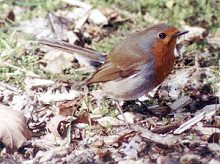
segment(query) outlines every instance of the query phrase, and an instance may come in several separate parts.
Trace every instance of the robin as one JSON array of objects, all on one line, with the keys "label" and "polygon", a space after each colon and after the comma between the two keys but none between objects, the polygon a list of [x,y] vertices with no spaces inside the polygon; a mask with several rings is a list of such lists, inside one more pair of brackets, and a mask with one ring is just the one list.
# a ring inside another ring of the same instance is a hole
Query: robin
[{"label": "robin", "polygon": [[173,26],[166,24],[159,24],[150,27],[144,30],[130,35],[114,46],[114,48],[106,56],[101,53],[74,45],[63,42],[52,41],[43,39],[39,41],[42,44],[62,50],[71,53],[77,53],[90,59],[94,61],[102,63],[101,65],[90,79],[88,79],[87,84],[100,83],[104,92],[110,97],[116,100],[135,100],[150,91],[163,82],[165,78],[169,75],[174,66],[174,58],[175,60],[174,51],[175,47],[177,38],[184,34],[185,34],[189,31],[180,31]]}]

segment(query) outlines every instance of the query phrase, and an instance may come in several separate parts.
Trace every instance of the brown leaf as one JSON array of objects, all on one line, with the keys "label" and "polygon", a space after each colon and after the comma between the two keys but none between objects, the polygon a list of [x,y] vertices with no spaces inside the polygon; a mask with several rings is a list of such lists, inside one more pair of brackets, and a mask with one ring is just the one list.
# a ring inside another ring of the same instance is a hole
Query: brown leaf
[{"label": "brown leaf", "polygon": [[134,131],[128,131],[130,132],[126,133],[118,138],[116,142],[118,145],[119,148],[121,146],[123,142],[127,142],[128,141],[130,137],[134,137],[137,133]]},{"label": "brown leaf", "polygon": [[96,152],[99,157],[103,162],[107,162],[111,160],[112,160],[112,152],[108,151],[110,150],[105,151],[101,150],[99,150]]},{"label": "brown leaf", "polygon": [[15,15],[13,11],[10,11],[7,15],[5,19],[7,19],[5,20],[10,22],[12,21],[13,23],[15,20]]},{"label": "brown leaf", "polygon": [[48,13],[48,17],[50,25],[50,26],[52,30],[58,38],[65,38],[66,36],[65,37],[66,30],[70,24],[70,22],[64,17],[58,16],[53,13],[49,12],[51,13]]},{"label": "brown leaf", "polygon": [[12,110],[9,106],[6,106],[2,104],[0,104],[0,140],[5,146],[8,151],[16,151],[26,140],[31,138],[31,133],[28,128],[26,124],[25,119],[22,113],[19,111]]},{"label": "brown leaf", "polygon": [[208,138],[208,142],[211,143],[219,143],[220,139],[220,133],[214,133]]},{"label": "brown leaf", "polygon": [[51,51],[47,53],[46,53],[42,60],[40,61],[41,65],[39,66],[45,71],[50,72],[55,74],[58,73],[62,73],[63,70],[68,68],[72,66],[73,55],[64,52],[56,51]]},{"label": "brown leaf", "polygon": [[169,124],[165,126],[160,127],[152,130],[153,133],[164,134],[169,132],[177,128],[182,124],[180,123],[184,120],[179,120],[181,121],[177,121]]},{"label": "brown leaf", "polygon": [[73,119],[72,124],[82,123],[89,124],[93,124],[91,125],[96,124],[96,121],[92,120],[90,117],[88,112],[84,111],[85,112],[82,112],[80,116],[76,117],[78,118],[74,120]]},{"label": "brown leaf", "polygon": [[51,133],[52,132],[55,136],[59,137],[64,138],[67,136],[67,126],[68,122],[66,117],[58,115],[54,117],[53,117],[49,123],[48,122],[47,127]]},{"label": "brown leaf", "polygon": [[72,116],[78,108],[81,103],[82,99],[82,96],[80,96],[72,100],[63,102],[59,105],[59,107],[58,111],[59,115],[66,116]]}]

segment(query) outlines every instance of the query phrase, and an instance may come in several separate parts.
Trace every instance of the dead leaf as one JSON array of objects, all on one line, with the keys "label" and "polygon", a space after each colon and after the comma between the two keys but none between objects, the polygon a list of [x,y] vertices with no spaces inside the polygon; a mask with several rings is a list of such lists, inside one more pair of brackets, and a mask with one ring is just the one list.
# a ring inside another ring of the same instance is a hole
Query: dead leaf
[{"label": "dead leaf", "polygon": [[168,125],[153,129],[152,131],[153,133],[164,134],[169,132],[177,128],[182,124],[180,123],[184,120],[179,120],[181,121],[177,121],[169,124]]},{"label": "dead leaf", "polygon": [[208,44],[209,44],[217,48],[220,47],[220,37],[208,37],[207,40]]},{"label": "dead leaf", "polygon": [[205,118],[203,118],[207,121],[211,121],[213,118],[213,117],[216,113],[216,112],[220,110],[220,104],[214,104],[210,105],[207,105],[200,110],[196,111],[195,115],[199,115],[201,113],[205,112]]},{"label": "dead leaf", "polygon": [[214,133],[208,138],[208,142],[211,143],[219,143],[220,141],[220,132],[216,133]]},{"label": "dead leaf", "polygon": [[104,144],[104,141],[102,139],[98,139],[94,141],[91,145],[93,147],[98,148],[102,148]]},{"label": "dead leaf", "polygon": [[201,161],[201,157],[199,155],[191,154],[185,154],[181,157],[180,162],[180,163],[184,164],[193,163],[200,163]]},{"label": "dead leaf", "polygon": [[55,15],[54,13],[48,13],[48,16],[50,27],[57,38],[67,39],[66,38],[66,30],[70,24],[70,21],[67,19],[63,17]]},{"label": "dead leaf", "polygon": [[31,138],[31,133],[28,128],[26,124],[25,119],[22,113],[18,111],[14,110],[11,109],[11,107],[0,104],[0,140],[5,146],[8,151],[16,151],[26,140]]},{"label": "dead leaf", "polygon": [[198,124],[194,127],[196,131],[197,130],[201,132],[202,135],[203,133],[204,137],[210,137],[215,133],[220,133],[220,129],[219,128],[211,127],[206,127],[202,124],[204,123],[199,122],[201,123],[196,123]]},{"label": "dead leaf", "polygon": [[7,19],[5,20],[10,22],[12,21],[13,23],[15,20],[15,15],[13,11],[10,11],[7,15],[5,19]]},{"label": "dead leaf", "polygon": [[75,90],[69,90],[71,91],[66,92],[68,91],[61,93],[52,93],[52,91],[49,92],[49,91],[45,93],[43,93],[39,96],[39,100],[45,103],[46,104],[50,103],[51,102],[59,101],[68,100],[72,100],[80,96],[81,95],[80,92],[79,92]]},{"label": "dead leaf", "polygon": [[62,147],[55,147],[50,149],[46,151],[41,151],[41,150],[36,152],[36,156],[34,157],[32,162],[29,163],[60,163],[58,162],[57,162],[59,157],[59,162],[60,160],[60,159],[65,158],[67,154],[71,154],[71,150],[70,148],[65,146],[60,146]]},{"label": "dead leaf", "polygon": [[68,101],[63,102],[60,104],[59,104],[58,108],[59,106],[58,113],[59,115],[68,116],[72,116],[74,113],[78,108],[81,103],[82,99],[82,97],[80,96],[75,99]]},{"label": "dead leaf", "polygon": [[117,147],[120,147],[121,146],[123,142],[126,142],[130,139],[128,138],[134,137],[137,133],[134,131],[129,131],[124,134],[120,135],[120,137],[118,137],[118,139],[113,142],[117,143]]},{"label": "dead leaf", "polygon": [[108,20],[106,16],[105,18],[105,15],[101,13],[98,9],[93,9],[95,10],[91,10],[88,18],[88,21],[96,25],[107,25],[108,24]]},{"label": "dead leaf", "polygon": [[134,159],[138,159],[138,154],[142,151],[143,151],[146,146],[144,142],[142,142],[142,138],[138,135],[135,135],[135,136],[129,139],[128,142],[123,142],[119,149],[119,152],[124,154],[129,158]]},{"label": "dead leaf", "polygon": [[[135,118],[135,117],[134,113],[130,112],[126,112],[124,113],[123,113],[125,117],[128,122],[128,123],[133,124],[134,124]],[[124,121],[124,119],[122,115],[123,114],[121,114],[117,116],[119,119]]]},{"label": "dead leaf", "polygon": [[71,15],[69,14],[68,16],[75,20],[75,29],[81,30],[83,26],[88,19],[89,14],[89,10],[88,9],[80,8],[74,8],[74,9]]},{"label": "dead leaf", "polygon": [[193,26],[195,27],[187,26],[183,26],[182,28],[185,30],[189,31],[188,33],[182,36],[179,40],[180,42],[185,41],[199,41],[204,39],[207,35],[208,34],[206,29],[202,28],[203,27],[199,27]]},{"label": "dead leaf", "polygon": [[192,102],[192,99],[188,96],[183,96],[181,97],[175,101],[170,105],[169,106],[173,111],[177,110],[186,106],[187,105]]},{"label": "dead leaf", "polygon": [[213,152],[213,155],[214,153],[216,157],[220,156],[220,147],[219,143],[209,143],[207,148],[211,151]]},{"label": "dead leaf", "polygon": [[190,68],[186,68],[188,69],[182,69],[177,71],[173,74],[170,75],[162,84],[161,89],[160,89],[158,94],[163,95],[163,99],[167,98],[170,102],[170,99],[176,100],[178,98],[182,91],[183,86],[185,86],[190,79],[192,72],[194,72],[195,71]]},{"label": "dead leaf", "polygon": [[26,83],[26,88],[29,90],[41,87],[48,87],[54,85],[55,82],[51,80],[36,78],[28,76],[24,81],[25,85]]},{"label": "dead leaf", "polygon": [[49,23],[47,19],[41,18],[38,18],[34,19],[21,22],[20,23],[19,27],[17,28],[20,30],[24,33],[27,34],[32,34],[38,39],[42,38],[43,37],[50,37],[52,34],[52,30],[48,26]]},{"label": "dead leaf", "polygon": [[41,64],[40,67],[42,69],[45,71],[50,72],[55,74],[58,73],[62,73],[63,70],[68,68],[72,66],[73,55],[65,52],[57,51],[53,50],[45,54],[45,56],[40,61]]},{"label": "dead leaf", "polygon": [[47,129],[51,132],[57,137],[65,138],[67,135],[67,124],[69,123],[67,119],[68,118],[63,116],[57,115],[53,117],[47,125]]},{"label": "dead leaf", "polygon": [[99,157],[101,160],[102,161],[104,162],[102,163],[108,162],[113,159],[112,156],[112,152],[108,150],[107,151],[99,150],[96,152]]},{"label": "dead leaf", "polygon": [[103,117],[99,119],[97,119],[97,120],[100,125],[105,127],[110,125],[114,126],[118,126],[125,125],[125,122],[112,117],[106,116],[107,117]]},{"label": "dead leaf", "polygon": [[90,118],[89,113],[86,111],[84,111],[84,112],[80,114],[77,118],[78,119],[73,120],[72,123],[73,124],[83,123],[92,125],[96,124],[96,120],[95,122],[94,120]]}]

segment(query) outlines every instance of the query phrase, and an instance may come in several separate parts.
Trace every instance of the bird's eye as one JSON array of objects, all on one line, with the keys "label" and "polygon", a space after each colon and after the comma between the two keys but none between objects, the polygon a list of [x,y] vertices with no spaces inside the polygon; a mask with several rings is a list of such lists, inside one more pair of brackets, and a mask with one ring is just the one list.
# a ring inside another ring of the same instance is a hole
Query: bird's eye
[{"label": "bird's eye", "polygon": [[164,33],[160,33],[159,36],[162,40],[163,39],[166,37],[166,34]]}]

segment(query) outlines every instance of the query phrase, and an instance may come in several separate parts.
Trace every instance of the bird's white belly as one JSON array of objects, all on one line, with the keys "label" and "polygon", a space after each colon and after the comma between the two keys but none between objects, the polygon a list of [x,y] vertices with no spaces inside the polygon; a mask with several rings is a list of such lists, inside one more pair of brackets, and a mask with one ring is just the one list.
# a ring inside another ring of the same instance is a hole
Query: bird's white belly
[{"label": "bird's white belly", "polygon": [[137,73],[125,78],[121,78],[113,81],[109,81],[102,84],[102,88],[105,93],[110,97],[114,99],[121,100],[135,100],[151,90],[155,87],[156,87],[153,82],[153,59],[150,63],[146,64],[139,69],[141,70],[137,72]]}]

